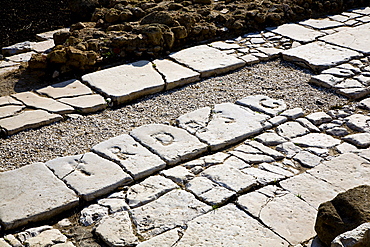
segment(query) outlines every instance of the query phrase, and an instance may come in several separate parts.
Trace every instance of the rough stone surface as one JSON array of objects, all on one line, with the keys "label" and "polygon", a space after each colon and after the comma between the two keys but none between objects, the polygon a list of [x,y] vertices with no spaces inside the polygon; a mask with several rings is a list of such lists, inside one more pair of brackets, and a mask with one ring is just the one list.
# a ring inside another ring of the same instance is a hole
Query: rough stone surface
[{"label": "rough stone surface", "polygon": [[177,228],[170,230],[163,233],[152,238],[137,245],[137,247],[153,247],[157,246],[166,247],[173,247],[176,242],[180,239],[183,233],[181,229]]},{"label": "rough stone surface", "polygon": [[10,96],[4,96],[0,97],[0,106],[9,105],[24,105],[21,102],[15,99]]},{"label": "rough stone surface", "polygon": [[289,139],[304,135],[308,133],[310,131],[297,122],[290,121],[281,125],[276,128],[276,132],[283,137]]},{"label": "rough stone surface", "polygon": [[170,165],[174,165],[178,163],[195,157],[199,155],[207,150],[207,145],[202,143],[194,136],[182,129],[173,127],[168,125],[158,124],[154,124],[150,125],[145,125],[137,128],[130,132],[130,135],[144,146],[150,149],[150,150],[158,155]]},{"label": "rough stone surface", "polygon": [[[114,103],[118,105],[131,101],[145,95],[151,94],[162,91],[165,86],[165,84],[161,76],[153,67],[152,63],[145,60],[140,61],[111,68],[95,72],[82,76],[82,80],[92,87],[106,96],[111,98]],[[109,81],[109,83],[105,82]],[[140,83],[136,82],[140,81]]]},{"label": "rough stone surface", "polygon": [[210,47],[206,45],[201,45],[182,50],[171,54],[170,57],[178,62],[187,66],[200,73],[201,77],[209,77],[213,75],[227,72],[241,67],[245,65],[244,61],[239,59],[232,56],[226,55],[222,52],[214,48]]},{"label": "rough stone surface", "polygon": [[134,246],[139,243],[138,239],[135,235],[132,228],[132,223],[128,211],[123,211],[110,216],[106,216],[102,219],[97,227],[96,226],[95,232],[102,240],[110,246]]},{"label": "rough stone surface", "polygon": [[80,218],[79,220],[81,224],[85,226],[89,226],[95,223],[100,221],[104,216],[108,215],[109,212],[107,207],[102,206],[97,204],[93,204],[83,209],[80,214]]},{"label": "rough stone surface", "polygon": [[248,96],[242,99],[237,101],[236,103],[250,108],[255,111],[264,113],[273,116],[275,116],[285,110],[287,106],[283,100],[276,100],[264,95],[255,95],[253,96]]},{"label": "rough stone surface", "polygon": [[336,65],[350,60],[357,57],[361,57],[361,54],[352,50],[335,46],[322,42],[315,42],[297,47],[283,52],[283,57],[285,60],[295,62],[303,66],[311,69],[315,71],[320,71]]},{"label": "rough stone surface", "polygon": [[279,237],[270,230],[264,227],[257,221],[240,210],[231,204],[229,204],[199,217],[189,222],[188,227],[183,236],[175,246],[176,247],[186,247],[195,246],[199,247],[212,246],[240,246],[241,243],[246,246],[258,246],[262,247],[279,246],[288,246],[287,242]]},{"label": "rough stone surface", "polygon": [[59,230],[55,229],[50,229],[52,230],[47,230],[42,232],[37,236],[29,239],[23,243],[27,246],[49,246],[54,245],[60,243],[64,243],[67,241],[67,237],[62,234]]},{"label": "rough stone surface", "polygon": [[362,114],[354,114],[350,116],[346,118],[345,117],[346,123],[346,125],[350,128],[355,131],[364,132],[369,132],[370,134],[370,116],[366,116]]},{"label": "rough stone surface", "polygon": [[181,185],[185,185],[188,181],[194,178],[194,174],[190,173],[184,166],[177,166],[160,172],[160,174],[171,180],[176,183]]},{"label": "rough stone surface", "polygon": [[362,224],[356,228],[350,231],[341,234],[334,239],[331,243],[331,247],[354,247],[358,246],[358,247],[362,246],[365,247],[369,246],[370,240],[370,222],[368,222]]},{"label": "rough stone surface", "polygon": [[76,109],[77,112],[87,114],[87,113],[91,113],[99,111],[106,109],[108,105],[104,98],[100,95],[99,94],[96,94],[92,95],[86,95],[70,98],[62,98],[58,99],[58,101],[71,106]]},{"label": "rough stone surface", "polygon": [[264,145],[263,144],[256,141],[249,141],[245,143],[259,150],[265,154],[270,156],[277,160],[283,159],[285,156],[279,152],[275,150]]},{"label": "rough stone surface", "polygon": [[150,238],[179,226],[184,226],[189,221],[211,210],[211,207],[195,199],[193,195],[180,189],[171,191],[154,201],[132,210],[132,218],[136,226],[139,233],[145,238]]},{"label": "rough stone surface", "polygon": [[3,118],[7,117],[12,116],[21,111],[25,108],[24,106],[12,105],[8,105],[0,107],[0,118]]},{"label": "rough stone surface", "polygon": [[247,153],[240,151],[231,151],[230,153],[235,156],[249,164],[256,164],[266,162],[274,162],[275,160],[271,157],[267,155],[261,154],[253,154]]},{"label": "rough stone surface", "polygon": [[316,113],[312,113],[306,116],[306,118],[310,121],[315,125],[319,125],[323,123],[330,122],[332,119],[329,115],[323,112],[314,112]]},{"label": "rough stone surface", "polygon": [[296,119],[304,116],[304,112],[302,108],[292,108],[294,109],[289,109],[281,113],[281,116],[284,116],[291,120],[295,120]]},{"label": "rough stone surface", "polygon": [[319,165],[322,160],[321,158],[307,151],[301,151],[292,158],[297,161],[303,166],[310,168],[314,167],[318,165]]},{"label": "rough stone surface", "polygon": [[34,93],[30,92],[25,92],[21,93],[18,93],[11,96],[15,97],[18,100],[22,102],[27,106],[45,110],[50,112],[62,114],[72,113],[74,110],[74,108],[65,104],[62,103],[54,100],[50,98],[40,96]]},{"label": "rough stone surface", "polygon": [[166,90],[168,90],[194,82],[199,81],[200,79],[200,74],[190,69],[180,65],[167,59],[157,59],[152,62],[155,67],[158,71],[160,73],[164,76],[166,84]]},{"label": "rough stone surface", "polygon": [[206,169],[200,175],[207,177],[216,183],[226,188],[239,193],[244,192],[252,188],[252,186],[256,185],[256,180],[253,176],[245,174],[236,168],[231,166],[223,165],[216,165]]},{"label": "rough stone surface", "polygon": [[0,173],[0,197],[2,197],[0,211],[0,221],[6,229],[12,229],[26,224],[32,222],[48,219],[61,212],[77,206],[78,202],[78,198],[74,192],[68,188],[63,182],[56,178],[50,170],[43,163],[35,163],[16,170]]},{"label": "rough stone surface", "polygon": [[370,133],[359,133],[355,134],[349,135],[345,137],[343,137],[343,141],[344,140],[360,148],[366,148],[370,146]]},{"label": "rough stone surface", "polygon": [[361,102],[360,100],[360,107],[365,109],[370,110],[370,98],[365,98],[367,99],[363,99]]},{"label": "rough stone surface", "polygon": [[138,207],[155,200],[164,194],[178,187],[175,183],[168,179],[161,176],[152,176],[137,184],[133,185],[128,189],[126,197],[129,205],[132,209]]},{"label": "rough stone surface", "polygon": [[0,247],[13,247],[7,243],[3,238],[0,238]]},{"label": "rough stone surface", "polygon": [[240,170],[244,173],[254,177],[260,185],[266,185],[270,183],[279,181],[285,178],[285,176],[267,171],[253,167],[249,168],[247,168]]},{"label": "rough stone surface", "polygon": [[302,150],[299,146],[296,145],[292,142],[286,142],[277,146],[276,149],[277,150],[285,154],[287,158],[291,158],[295,155]]},{"label": "rough stone surface", "polygon": [[370,213],[368,209],[370,208],[370,187],[367,185],[363,185],[349,190],[338,195],[332,200],[324,203],[320,205],[317,216],[315,227],[318,236],[322,242],[328,245],[335,239],[335,237],[347,231],[354,229],[362,224],[370,221]]},{"label": "rough stone surface", "polygon": [[330,136],[325,134],[319,133],[311,133],[309,134],[295,138],[291,140],[294,144],[305,147],[330,148],[333,147],[341,143],[341,141]]},{"label": "rough stone surface", "polygon": [[59,98],[74,97],[83,95],[92,94],[93,92],[91,89],[79,81],[75,79],[71,79],[73,80],[70,80],[54,84],[44,88],[37,90],[38,93],[47,95],[52,98],[56,99]]},{"label": "rough stone surface", "polygon": [[[207,143],[211,146],[211,150],[216,150],[235,143],[247,138],[262,131],[262,127],[261,122],[267,119],[267,115],[260,114],[244,109],[237,105],[229,103],[222,103],[224,104],[215,105],[213,110],[210,111],[207,117],[203,117],[204,121],[197,121],[199,118],[199,112],[197,111],[189,113],[178,118],[179,125],[182,127],[195,129],[195,135],[201,140]],[[201,110],[204,114],[206,111]]]},{"label": "rough stone surface", "polygon": [[321,203],[333,199],[337,195],[340,190],[332,185],[314,177],[307,173],[303,173],[293,177],[286,180],[280,182],[280,185],[285,189],[298,196],[305,201],[315,208],[318,209]]},{"label": "rough stone surface", "polygon": [[93,153],[85,153],[87,154],[73,156],[69,156],[58,158],[47,162],[46,165],[53,171],[55,175],[76,191],[84,200],[90,201],[102,195],[107,194],[118,187],[132,182],[132,178],[127,174],[116,164],[108,160],[104,159]]},{"label": "rough stone surface", "polygon": [[97,153],[103,157],[111,160],[116,162],[122,166],[128,173],[132,175],[134,179],[140,179],[148,176],[153,173],[165,168],[166,164],[156,155],[152,153],[137,142],[129,135],[125,134],[120,136],[115,137],[108,140],[95,145],[91,150]]},{"label": "rough stone surface", "polygon": [[255,137],[255,141],[256,140],[263,143],[265,145],[269,146],[273,146],[281,144],[288,141],[284,138],[274,132],[266,132],[264,133],[259,135]]},{"label": "rough stone surface", "polygon": [[285,24],[275,28],[269,28],[269,31],[271,31],[280,35],[287,37],[296,41],[303,42],[305,43],[314,41],[317,38],[324,35],[325,34],[319,31],[313,30],[297,24]]},{"label": "rough stone surface", "polygon": [[324,19],[311,19],[299,22],[299,24],[317,29],[328,29],[343,26],[345,25],[343,23],[326,18]]}]

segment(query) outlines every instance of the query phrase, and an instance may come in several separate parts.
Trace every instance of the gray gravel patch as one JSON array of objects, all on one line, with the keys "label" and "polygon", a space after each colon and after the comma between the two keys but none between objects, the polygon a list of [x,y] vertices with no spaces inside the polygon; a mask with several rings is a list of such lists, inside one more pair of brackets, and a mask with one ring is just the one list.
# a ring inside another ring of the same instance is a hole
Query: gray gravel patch
[{"label": "gray gravel patch", "polygon": [[326,89],[316,87],[308,84],[311,74],[308,70],[303,70],[287,62],[276,60],[243,68],[230,74],[214,77],[177,89],[148,96],[116,109],[108,109],[96,114],[87,115],[81,118],[71,119],[34,130],[28,130],[5,139],[0,140],[0,171],[12,170],[36,162],[44,162],[62,156],[81,154],[87,152],[95,145],[112,137],[127,133],[134,128],[145,124],[160,123],[175,123],[175,119],[181,115],[203,107],[226,102],[233,102],[249,95],[260,94],[266,95],[272,98],[285,100],[288,108],[301,107],[307,113],[318,111],[326,111],[333,107],[348,104],[348,100]]}]

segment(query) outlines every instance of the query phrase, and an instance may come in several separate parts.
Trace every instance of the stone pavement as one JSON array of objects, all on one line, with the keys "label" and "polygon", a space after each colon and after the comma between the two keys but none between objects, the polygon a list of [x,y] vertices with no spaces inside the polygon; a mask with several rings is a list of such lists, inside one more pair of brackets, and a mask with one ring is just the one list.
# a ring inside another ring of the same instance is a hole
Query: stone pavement
[{"label": "stone pavement", "polygon": [[[67,217],[54,224],[52,220],[73,209],[79,217],[79,223],[103,243],[109,246],[299,246],[320,246],[314,228],[318,206],[341,192],[359,185],[370,183],[370,98],[361,101],[358,106],[308,114],[299,108],[291,109],[282,101],[263,95],[251,95],[235,102],[225,103],[199,109],[179,116],[175,125],[155,124],[141,126],[126,134],[109,139],[92,147],[90,152],[73,156],[56,158],[45,163],[36,163],[15,170],[0,173],[0,227],[7,234],[0,238],[0,246],[84,246],[67,232],[71,224]],[[369,65],[367,36],[358,39],[368,32],[370,7],[318,20],[309,20],[296,24],[288,24],[256,34],[249,34],[233,40],[194,47],[172,54],[168,60],[142,61],[84,75],[82,81],[71,80],[32,92],[27,92],[0,98],[0,125],[8,135],[29,128],[40,126],[38,119],[42,119],[42,124],[60,120],[71,112],[88,113],[104,109],[109,103],[121,104],[143,95],[183,85],[217,73],[224,73],[238,67],[276,57],[280,53],[286,58],[321,72],[310,81],[336,90],[352,98],[366,97],[370,88],[367,81]],[[356,41],[349,43],[332,37],[344,33]],[[144,84],[138,85],[121,84],[138,81]],[[109,84],[103,82],[107,75],[111,80]],[[314,49],[305,54],[303,47]],[[180,68],[177,73],[168,68]],[[46,222],[51,224],[31,228]]]}]

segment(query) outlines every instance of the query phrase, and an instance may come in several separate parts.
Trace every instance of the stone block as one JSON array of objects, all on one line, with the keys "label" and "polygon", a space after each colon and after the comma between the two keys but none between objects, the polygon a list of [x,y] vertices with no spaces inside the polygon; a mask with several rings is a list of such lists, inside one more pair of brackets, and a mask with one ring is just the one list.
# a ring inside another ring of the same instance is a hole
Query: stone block
[{"label": "stone block", "polygon": [[70,209],[78,205],[78,196],[61,181],[42,163],[36,163],[34,164],[25,166],[19,169],[0,173],[0,197],[2,197],[0,211],[0,221],[3,226],[7,230],[23,226],[29,223],[48,219],[62,212]]},{"label": "stone block", "polygon": [[268,28],[268,30],[272,32],[289,38],[296,41],[306,43],[314,41],[319,37],[323,36],[324,34],[325,33],[308,28],[307,28],[301,25],[292,23],[288,23],[290,24],[286,24],[276,27],[272,28]]},{"label": "stone block", "polygon": [[106,109],[108,105],[106,101],[102,96],[98,94],[93,94],[95,95],[84,95],[71,98],[59,98],[57,101],[61,102],[67,105],[69,105],[76,109],[77,112],[85,114],[91,113],[99,111]]},{"label": "stone block", "polygon": [[19,101],[15,99],[10,96],[3,96],[1,97],[0,98],[0,106],[11,105],[23,105],[22,102]]},{"label": "stone block", "polygon": [[0,119],[3,118],[12,116],[20,112],[25,108],[24,106],[14,105],[8,105],[4,106],[1,106],[0,109]]},{"label": "stone block", "polygon": [[330,136],[330,135],[319,133],[312,133],[299,137],[293,138],[291,141],[295,144],[299,146],[308,147],[327,148],[331,148],[341,143],[341,141]]},{"label": "stone block", "polygon": [[285,138],[289,139],[304,135],[309,133],[310,131],[297,122],[290,121],[283,124],[282,124],[276,128],[276,132],[281,136]]},{"label": "stone block", "polygon": [[236,105],[237,104],[250,108],[255,111],[260,112],[267,114],[271,116],[275,116],[284,111],[287,107],[284,101],[282,100],[276,100],[264,95],[255,95],[251,96],[248,96],[240,100],[236,101]]},{"label": "stone block", "polygon": [[54,246],[55,244],[64,243],[67,241],[67,237],[61,233],[58,229],[51,229],[42,232],[37,236],[29,239],[24,242],[25,247],[26,246]]},{"label": "stone block", "polygon": [[93,94],[93,91],[88,87],[82,83],[78,80],[74,79],[54,84],[41,89],[37,90],[38,93],[47,95],[48,96],[55,99],[61,98],[74,97],[84,95]]},{"label": "stone block", "polygon": [[330,18],[325,18],[323,19],[311,19],[299,22],[299,24],[310,27],[312,28],[321,30],[322,29],[329,29],[344,26],[344,24],[340,22],[333,20],[328,19]]}]

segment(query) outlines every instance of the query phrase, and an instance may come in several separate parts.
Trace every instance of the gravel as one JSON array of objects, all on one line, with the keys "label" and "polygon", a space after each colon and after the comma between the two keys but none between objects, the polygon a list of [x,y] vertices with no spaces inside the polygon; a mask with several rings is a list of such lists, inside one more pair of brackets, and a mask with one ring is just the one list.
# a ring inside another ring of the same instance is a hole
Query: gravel
[{"label": "gravel", "polygon": [[299,68],[292,64],[280,60],[276,60],[245,67],[232,73],[207,79],[181,88],[145,97],[128,105],[113,109],[108,109],[102,112],[76,118],[70,118],[65,121],[47,126],[38,129],[21,132],[6,139],[0,139],[0,171],[12,170],[35,162],[45,162],[51,159],[62,156],[81,154],[89,151],[92,146],[115,136],[127,133],[134,128],[142,125],[156,123],[164,123],[175,124],[176,118],[183,114],[203,107],[226,102],[233,102],[249,95],[262,94],[278,99],[284,99],[289,108],[300,107],[307,113],[318,111],[326,111],[333,107],[348,104],[348,100],[328,90],[316,87],[308,84],[311,75],[310,71]]}]

